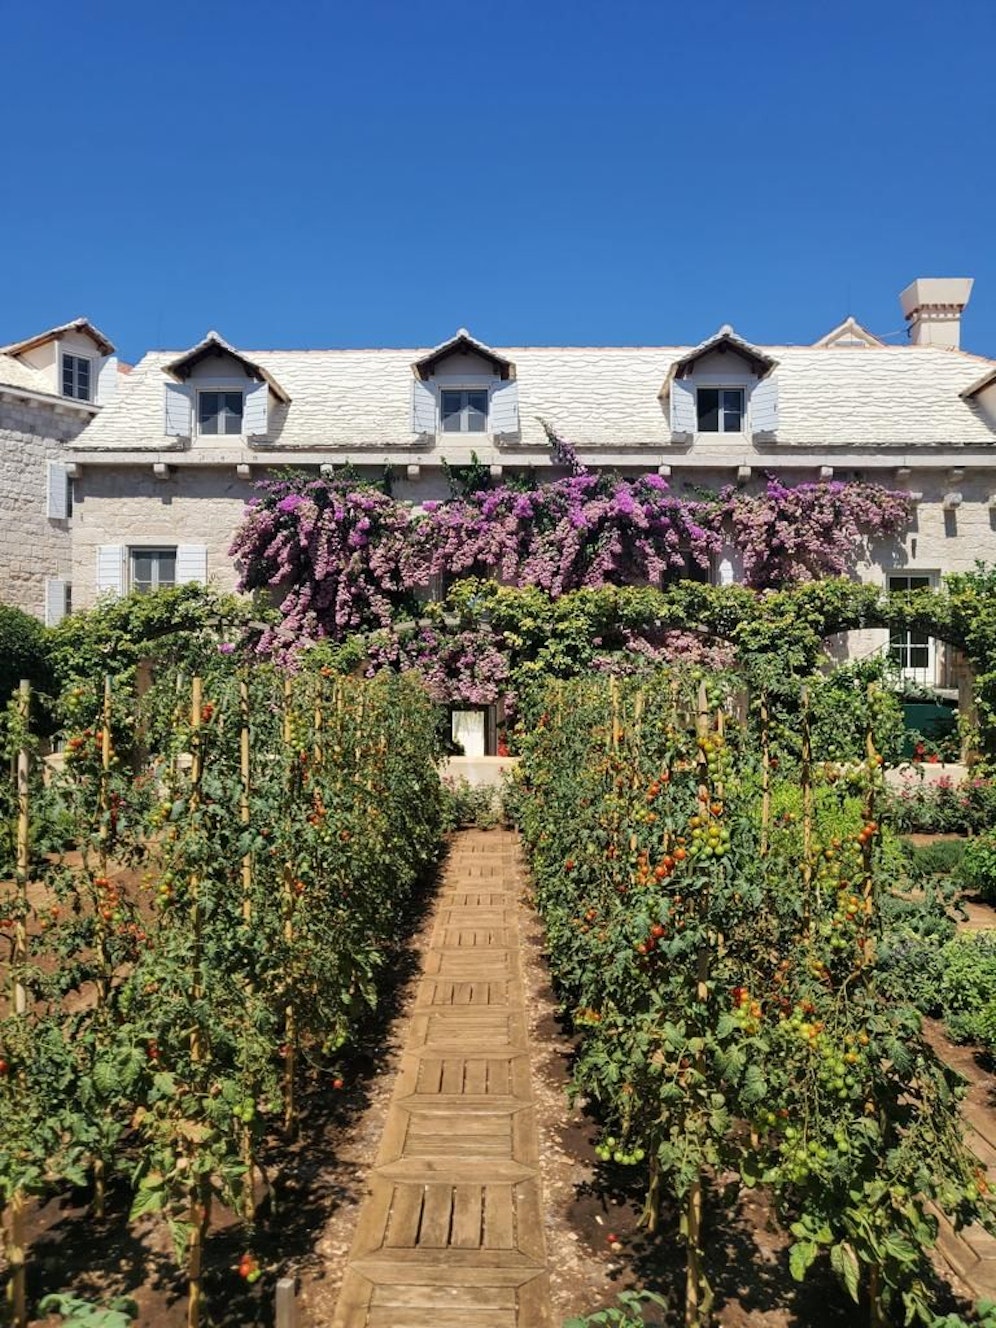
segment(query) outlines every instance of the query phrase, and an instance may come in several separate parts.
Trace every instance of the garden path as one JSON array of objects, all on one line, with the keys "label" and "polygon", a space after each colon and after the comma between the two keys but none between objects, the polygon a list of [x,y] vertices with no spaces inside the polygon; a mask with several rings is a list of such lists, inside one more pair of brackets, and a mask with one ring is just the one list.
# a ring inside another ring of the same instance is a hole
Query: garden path
[{"label": "garden path", "polygon": [[377,1159],[361,1209],[333,1324],[337,1328],[544,1328],[551,1322],[534,1100],[530,1074],[520,946],[519,903],[525,872],[516,834],[493,830],[461,832],[447,860],[407,1040]]},{"label": "garden path", "polygon": [[[966,1142],[979,1159],[991,1189],[996,1192],[996,1116],[993,1111],[991,1075],[978,1070],[970,1053],[953,1046],[940,1034],[934,1044],[938,1054],[966,1076],[969,1085],[968,1094],[962,1105]],[[946,1261],[967,1284],[976,1298],[996,1299],[996,1237],[976,1224],[956,1232],[947,1220],[940,1216],[939,1247]],[[968,918],[958,923],[958,931],[973,932],[995,929],[996,918],[991,907],[969,903],[967,907]]]}]

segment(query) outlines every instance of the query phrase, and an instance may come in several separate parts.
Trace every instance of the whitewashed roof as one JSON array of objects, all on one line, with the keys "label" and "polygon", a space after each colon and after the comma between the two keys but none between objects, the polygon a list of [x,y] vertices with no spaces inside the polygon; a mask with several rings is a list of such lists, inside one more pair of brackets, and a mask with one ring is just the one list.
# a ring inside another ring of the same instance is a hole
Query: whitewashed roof
[{"label": "whitewashed roof", "polygon": [[0,351],[0,387],[5,386],[53,396],[51,385],[51,372],[33,368],[9,354]]},{"label": "whitewashed roof", "polygon": [[95,343],[102,354],[107,355],[113,354],[115,348],[108,338],[87,319],[81,317],[15,343],[0,347],[0,354],[18,355],[54,339],[60,339],[67,333],[74,332],[88,335]]},{"label": "whitewashed roof", "polygon": [[[977,404],[961,395],[996,363],[962,351],[928,346],[844,345],[752,347],[778,362],[771,376],[778,383],[779,423],[774,448],[977,447],[996,444],[996,434]],[[696,348],[688,347],[488,347],[489,352],[515,364],[522,436],[501,450],[513,455],[518,448],[547,448],[542,421],[586,451],[650,448],[663,453],[673,448],[666,401],[660,396],[673,366]],[[238,352],[281,384],[290,402],[271,404],[268,446],[281,450],[385,454],[400,448],[425,450],[425,442],[411,431],[412,368],[432,352],[432,348],[313,351],[246,350]],[[174,441],[163,436],[163,405],[167,368],[183,351],[148,353],[120,383],[117,399],[105,407],[78,440],[77,449],[162,450]],[[436,441],[441,454],[449,435]]]}]

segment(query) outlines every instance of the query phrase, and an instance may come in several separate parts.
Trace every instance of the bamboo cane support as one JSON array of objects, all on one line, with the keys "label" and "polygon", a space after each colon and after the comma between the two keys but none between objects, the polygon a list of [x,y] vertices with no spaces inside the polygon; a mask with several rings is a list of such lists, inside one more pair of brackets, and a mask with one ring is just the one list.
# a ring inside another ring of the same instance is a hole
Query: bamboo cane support
[{"label": "bamboo cane support", "polygon": [[[296,1067],[296,1016],[293,990],[291,990],[285,1007],[284,1108],[284,1124],[287,1134],[293,1135],[296,1123],[295,1079]],[[292,711],[293,692],[291,678],[286,678],[284,684],[283,713],[283,740],[287,750],[288,766],[287,797],[292,800],[295,790]],[[294,865],[287,859],[283,865],[282,880],[284,923],[284,939],[290,952],[294,939]]]},{"label": "bamboo cane support", "polygon": [[[30,756],[27,744],[27,731],[30,718],[31,689],[29,681],[21,680],[18,694],[18,711],[24,737],[18,751],[16,767],[17,813],[16,846],[16,882],[18,913],[15,923],[11,970],[13,1011],[17,1015],[26,1019],[28,1008],[28,996],[25,975],[28,958],[27,924],[29,860],[29,792]],[[26,1304],[26,1244],[25,1221],[26,1195],[17,1189],[11,1196],[9,1207],[10,1218],[6,1244],[6,1252],[9,1271],[7,1296],[13,1328],[27,1328],[28,1320]]]},{"label": "bamboo cane support", "polygon": [[762,798],[760,842],[760,854],[763,858],[768,854],[771,817],[771,766],[770,743],[770,712],[767,692],[761,696],[760,707],[761,775]]}]

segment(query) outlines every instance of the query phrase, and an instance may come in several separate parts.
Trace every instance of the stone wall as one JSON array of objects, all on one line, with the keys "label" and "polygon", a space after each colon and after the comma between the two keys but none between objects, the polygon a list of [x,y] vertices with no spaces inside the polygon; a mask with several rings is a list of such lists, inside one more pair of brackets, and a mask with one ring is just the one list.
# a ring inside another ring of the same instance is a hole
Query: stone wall
[{"label": "stone wall", "polygon": [[207,574],[210,583],[224,590],[234,589],[237,577],[228,549],[247,500],[252,496],[252,481],[237,478],[234,467],[175,468],[167,479],[155,478],[150,465],[103,467],[84,464],[82,475],[76,482],[76,497],[72,527],[74,576],[73,581],[74,607],[88,608],[97,596],[97,551],[101,545],[118,545],[127,548],[189,544],[206,546]]},{"label": "stone wall", "polygon": [[63,577],[71,581],[70,521],[47,518],[47,461],[65,459],[67,444],[77,437],[91,416],[55,404],[0,397],[0,600],[43,619],[45,614],[45,584],[48,577]]}]

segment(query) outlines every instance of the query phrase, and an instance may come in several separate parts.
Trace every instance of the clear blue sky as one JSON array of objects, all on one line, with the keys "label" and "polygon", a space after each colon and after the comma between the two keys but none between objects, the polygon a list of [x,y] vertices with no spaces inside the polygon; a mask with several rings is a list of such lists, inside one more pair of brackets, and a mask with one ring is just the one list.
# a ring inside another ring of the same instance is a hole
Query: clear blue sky
[{"label": "clear blue sky", "polygon": [[916,275],[975,276],[962,344],[996,356],[995,5],[992,0],[682,0],[574,0],[306,3],[302,0],[178,0],[171,4],[0,0],[0,111],[4,125],[0,191],[0,341],[12,340],[83,313],[99,324],[129,360],[156,346],[185,347],[213,326],[244,348],[433,344],[462,324],[493,344],[659,344],[696,342],[727,320],[758,342],[812,341],[850,311],[879,335],[902,328],[897,292]]}]

